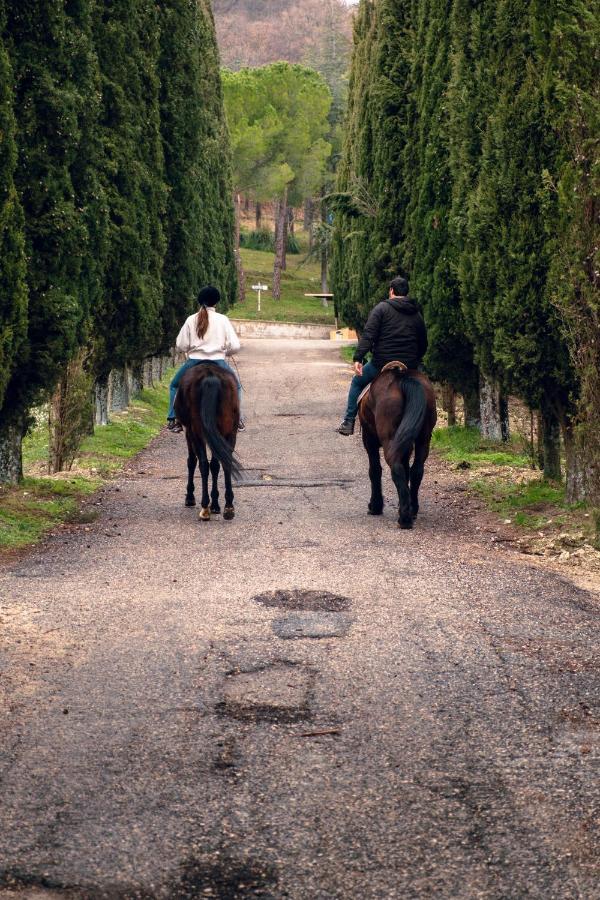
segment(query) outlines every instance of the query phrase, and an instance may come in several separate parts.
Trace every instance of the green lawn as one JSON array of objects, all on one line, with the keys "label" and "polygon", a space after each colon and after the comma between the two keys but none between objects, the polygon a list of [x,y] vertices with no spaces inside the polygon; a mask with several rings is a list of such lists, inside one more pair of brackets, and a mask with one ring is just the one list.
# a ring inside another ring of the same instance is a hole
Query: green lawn
[{"label": "green lawn", "polygon": [[[238,303],[230,309],[229,314],[232,318],[287,322],[307,322],[334,326],[334,310],[332,301],[326,309],[319,298],[305,297],[305,293],[313,293],[320,290],[320,264],[316,262],[303,262],[306,256],[287,254],[287,270],[282,272],[281,289],[281,300],[275,301],[272,296],[274,253],[242,249],[241,255],[246,277],[246,299],[244,303]],[[257,295],[250,286],[260,282],[268,285],[269,291],[261,295],[261,312],[257,313]]]},{"label": "green lawn", "polygon": [[143,391],[125,411],[111,415],[111,424],[96,428],[95,434],[84,441],[74,463],[73,472],[46,477],[32,477],[32,471],[38,472],[48,459],[48,438],[47,425],[37,425],[24,440],[23,457],[26,478],[19,486],[0,489],[0,550],[16,550],[36,542],[57,525],[90,521],[94,518],[92,510],[81,508],[81,501],[100,487],[105,479],[120,471],[127,460],[145,448],[164,424],[168,406],[168,383],[172,375],[171,371],[160,385]]}]

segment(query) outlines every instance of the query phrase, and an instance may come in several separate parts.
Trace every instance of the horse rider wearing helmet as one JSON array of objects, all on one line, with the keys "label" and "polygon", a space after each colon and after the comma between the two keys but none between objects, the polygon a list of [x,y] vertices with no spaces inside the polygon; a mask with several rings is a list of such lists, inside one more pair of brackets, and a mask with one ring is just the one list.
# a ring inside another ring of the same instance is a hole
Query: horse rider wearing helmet
[{"label": "horse rider wearing helmet", "polygon": [[[199,311],[187,318],[180,331],[176,341],[176,347],[179,352],[186,354],[187,358],[175,375],[170,384],[170,404],[167,420],[169,430],[176,433],[182,431],[182,425],[175,419],[174,404],[178,386],[182,376],[189,367],[209,362],[222,368],[235,377],[241,404],[242,389],[238,377],[226,361],[226,357],[237,353],[240,349],[240,341],[228,317],[217,312],[215,308],[220,299],[220,292],[216,287],[209,285],[201,289],[198,296]],[[240,417],[238,430],[244,429],[244,424]]]},{"label": "horse rider wearing helmet", "polygon": [[[413,370],[419,367],[428,345],[426,327],[418,306],[415,301],[409,298],[409,284],[406,278],[398,276],[390,281],[388,298],[379,303],[372,309],[359,341],[354,357],[354,376],[350,386],[346,411],[342,422],[336,431],[343,435],[353,435],[357,411],[358,399],[363,389],[372,382],[386,364],[393,361],[400,361]],[[372,350],[372,359],[364,365],[364,358]]]}]

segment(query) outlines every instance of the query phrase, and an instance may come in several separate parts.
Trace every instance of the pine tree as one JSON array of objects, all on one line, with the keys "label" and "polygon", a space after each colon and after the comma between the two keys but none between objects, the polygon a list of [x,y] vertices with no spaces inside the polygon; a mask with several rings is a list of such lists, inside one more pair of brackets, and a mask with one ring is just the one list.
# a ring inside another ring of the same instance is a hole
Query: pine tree
[{"label": "pine tree", "polygon": [[155,353],[161,344],[162,275],[165,247],[162,223],[165,205],[164,163],[160,129],[159,86],[157,71],[159,52],[158,11],[152,0],[97,0],[94,16],[94,37],[101,75],[102,105],[99,127],[102,150],[101,179],[108,209],[109,228],[104,269],[104,290],[102,299],[94,311],[95,371],[101,379],[112,369]]},{"label": "pine tree", "polygon": [[4,42],[6,15],[4,0],[0,0],[0,481],[14,481],[20,477],[20,438],[22,429],[19,420],[20,410],[11,403],[8,394],[13,376],[27,354],[27,295],[24,246],[24,218],[14,182],[16,155],[13,80],[12,70]]},{"label": "pine tree", "polygon": [[229,158],[219,75],[219,63],[211,11],[208,3],[185,0],[168,0],[160,6],[161,50],[159,69],[160,81],[161,130],[165,162],[165,176],[169,189],[164,223],[166,246],[163,274],[164,302],[162,313],[163,349],[171,346],[183,319],[194,309],[196,295],[203,284],[212,283],[220,289],[223,299],[222,307],[233,301],[235,291],[232,249],[233,231]]}]

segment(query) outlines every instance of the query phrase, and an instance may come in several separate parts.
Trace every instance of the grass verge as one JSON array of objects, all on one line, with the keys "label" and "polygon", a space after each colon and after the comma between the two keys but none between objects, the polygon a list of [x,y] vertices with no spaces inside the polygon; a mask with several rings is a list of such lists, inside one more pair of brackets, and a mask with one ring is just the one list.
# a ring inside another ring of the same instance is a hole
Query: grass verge
[{"label": "grass verge", "polygon": [[483,439],[477,429],[455,426],[448,428],[438,428],[433,432],[432,445],[455,469],[464,470],[470,489],[483,499],[487,507],[501,518],[504,524],[516,527],[533,553],[569,559],[580,554],[591,558],[594,566],[597,561],[594,553],[599,549],[594,512],[584,504],[569,505],[566,501],[564,484],[543,479],[539,470],[532,466],[525,438],[516,434],[507,445]]},{"label": "grass verge", "polygon": [[110,425],[98,427],[94,435],[85,439],[70,471],[51,476],[42,476],[48,460],[48,441],[47,428],[41,424],[36,426],[25,439],[23,449],[25,480],[17,486],[0,489],[0,551],[19,550],[40,540],[46,533],[59,525],[91,521],[94,516],[90,510],[82,509],[82,501],[122,469],[126,461],[144,449],[163,426],[168,408],[168,386],[169,374],[166,379],[154,388],[144,390],[125,411],[113,414]]},{"label": "grass verge", "polygon": [[530,467],[530,459],[524,448],[524,441],[518,436],[507,443],[499,443],[487,440],[483,437],[477,428],[473,428],[458,426],[453,426],[446,428],[439,428],[434,431],[432,438],[432,446],[439,451],[444,458],[462,468],[467,469],[484,465],[518,467],[516,468]]}]

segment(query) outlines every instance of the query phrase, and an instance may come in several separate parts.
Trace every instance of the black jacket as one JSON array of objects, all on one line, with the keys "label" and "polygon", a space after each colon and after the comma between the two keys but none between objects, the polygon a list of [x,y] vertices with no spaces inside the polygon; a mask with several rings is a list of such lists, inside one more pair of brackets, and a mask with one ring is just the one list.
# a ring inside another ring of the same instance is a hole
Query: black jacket
[{"label": "black jacket", "polygon": [[397,360],[402,362],[410,369],[417,369],[426,351],[428,345],[426,327],[417,305],[411,298],[394,298],[379,302],[371,311],[354,355],[354,361],[362,362],[368,351],[372,351],[374,365],[381,368],[386,363]]}]

